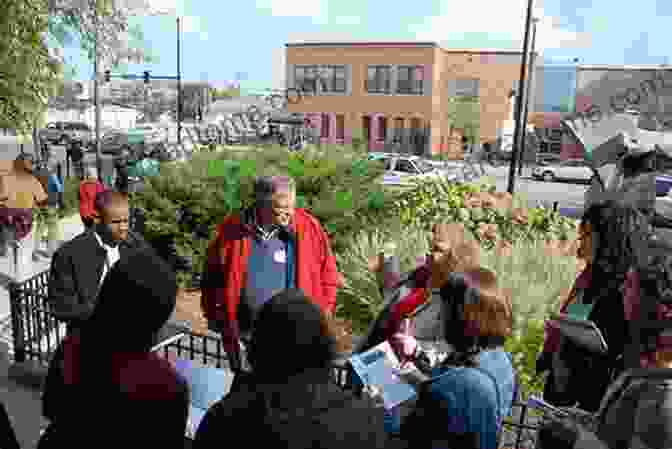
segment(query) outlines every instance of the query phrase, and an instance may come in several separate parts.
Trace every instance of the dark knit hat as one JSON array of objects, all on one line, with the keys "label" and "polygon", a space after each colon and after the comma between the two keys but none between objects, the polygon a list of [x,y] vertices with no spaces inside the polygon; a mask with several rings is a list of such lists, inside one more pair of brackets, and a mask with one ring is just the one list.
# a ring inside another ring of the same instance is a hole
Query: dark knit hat
[{"label": "dark knit hat", "polygon": [[324,324],[321,309],[314,303],[299,289],[287,289],[274,296],[261,309],[255,323],[255,328],[249,350],[249,360],[255,372],[262,376],[266,373],[276,382],[280,377],[288,377],[315,368],[328,368],[335,355],[335,341]]},{"label": "dark knit hat", "polygon": [[124,345],[123,349],[147,349],[153,342],[155,335],[165,324],[175,309],[177,290],[177,283],[175,273],[162,259],[150,252],[131,249],[112,268],[105,278],[93,313],[86,326],[88,332],[108,338],[111,346]]}]

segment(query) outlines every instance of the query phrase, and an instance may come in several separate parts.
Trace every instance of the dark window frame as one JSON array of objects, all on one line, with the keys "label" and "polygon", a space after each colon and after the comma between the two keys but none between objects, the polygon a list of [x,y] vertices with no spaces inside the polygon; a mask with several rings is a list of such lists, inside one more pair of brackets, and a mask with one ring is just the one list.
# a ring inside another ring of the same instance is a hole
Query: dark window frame
[{"label": "dark window frame", "polygon": [[328,71],[326,77],[319,76],[321,93],[326,93],[343,94],[347,93],[347,66],[342,64],[338,65],[330,65],[320,66],[319,71]]},{"label": "dark window frame", "polygon": [[[401,65],[397,67],[397,80],[396,93],[406,95],[423,95],[423,87],[424,69],[422,65]],[[418,71],[423,71],[423,77],[416,80]],[[402,80],[402,73],[407,74]],[[401,83],[409,83],[405,86],[402,86]]]},{"label": "dark window frame", "polygon": [[[369,65],[367,68],[367,76],[365,80],[365,91],[370,94],[390,94],[392,90],[392,65]],[[387,74],[386,78],[380,75],[382,73]],[[373,79],[372,81],[371,74],[372,69],[373,71]],[[379,84],[383,84],[382,88]]]},{"label": "dark window frame", "polygon": [[327,113],[323,113],[321,116],[321,128],[320,137],[326,139],[330,137],[331,116]]},{"label": "dark window frame", "polygon": [[[403,118],[394,118],[394,130],[393,143],[401,143],[403,139],[404,128],[404,124],[405,122]],[[401,126],[398,125],[401,124]]]},{"label": "dark window frame", "polygon": [[[480,78],[457,78],[451,81],[455,84],[455,90],[454,94],[456,98],[465,98],[476,99],[480,98]],[[470,90],[474,90],[477,92],[474,94],[468,94],[470,95],[463,94],[459,94],[460,91],[463,91],[467,89],[458,89],[458,82],[471,82],[475,84],[475,89],[468,89]]]},{"label": "dark window frame", "polygon": [[[317,94],[318,82],[318,65],[294,65],[294,79],[295,87],[303,93],[306,94]],[[312,90],[306,89],[306,83],[310,83],[312,86]],[[300,71],[303,75],[299,76]]]},{"label": "dark window frame", "polygon": [[[335,137],[337,141],[343,141],[345,138],[345,115],[341,114],[337,114],[335,117],[336,125],[336,135]],[[343,126],[339,126],[339,124],[341,125]]]},{"label": "dark window frame", "polygon": [[377,142],[386,142],[387,140],[387,136],[388,118],[384,116],[381,116],[377,118],[378,124],[378,126],[376,138]]}]

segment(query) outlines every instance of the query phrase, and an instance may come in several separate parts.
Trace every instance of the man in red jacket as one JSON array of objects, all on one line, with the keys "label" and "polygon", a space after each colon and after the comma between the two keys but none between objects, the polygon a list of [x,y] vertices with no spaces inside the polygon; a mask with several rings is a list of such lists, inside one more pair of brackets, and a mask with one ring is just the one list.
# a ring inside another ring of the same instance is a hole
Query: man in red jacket
[{"label": "man in red jacket", "polygon": [[341,281],[328,238],[317,219],[303,209],[295,208],[296,190],[294,181],[289,176],[260,177],[255,184],[255,206],[228,217],[218,227],[216,236],[210,244],[208,250],[208,259],[202,284],[202,309],[211,329],[220,332],[234,371],[247,370],[240,350],[248,340],[256,314],[263,304],[277,293],[287,288],[300,288],[328,314],[333,314],[336,303],[336,293]]}]

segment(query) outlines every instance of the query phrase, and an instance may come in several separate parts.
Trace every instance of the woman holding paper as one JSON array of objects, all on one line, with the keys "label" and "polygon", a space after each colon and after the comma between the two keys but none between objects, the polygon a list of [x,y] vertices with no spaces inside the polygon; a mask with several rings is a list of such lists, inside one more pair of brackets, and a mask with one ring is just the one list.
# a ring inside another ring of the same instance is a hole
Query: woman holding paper
[{"label": "woman holding paper", "polygon": [[[555,327],[548,325],[544,353],[540,359],[540,369],[551,369],[552,375],[545,390],[545,399],[555,405],[577,405],[587,411],[596,411],[613,375],[622,368],[622,356],[628,335],[625,317],[623,291],[628,273],[635,264],[635,252],[651,234],[651,227],[647,217],[632,207],[615,201],[610,200],[590,206],[582,219],[580,256],[586,260],[587,266],[576,281],[573,293],[563,306],[561,312],[594,322],[607,343],[608,354],[603,356],[585,351],[566,339],[560,338]],[[581,375],[589,372],[593,382],[586,384]]]},{"label": "woman holding paper", "polygon": [[511,299],[498,287],[495,272],[482,268],[471,268],[462,273],[452,273],[440,291],[440,299],[443,340],[455,350],[432,370],[429,379],[420,386],[416,409],[401,426],[401,436],[414,448],[446,447],[464,449],[496,449],[498,435],[504,417],[510,414],[516,390],[515,372],[510,357],[504,350],[505,339],[511,334],[513,323]]}]

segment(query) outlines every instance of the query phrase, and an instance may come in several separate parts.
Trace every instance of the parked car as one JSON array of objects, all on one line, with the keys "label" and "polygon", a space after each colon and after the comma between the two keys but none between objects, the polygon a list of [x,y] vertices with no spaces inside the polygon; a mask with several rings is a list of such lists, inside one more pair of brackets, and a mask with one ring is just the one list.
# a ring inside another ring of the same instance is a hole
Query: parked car
[{"label": "parked car", "polygon": [[557,164],[562,162],[560,155],[555,153],[541,153],[537,155],[536,160],[537,165],[545,166],[548,165]]},{"label": "parked car", "polygon": [[106,134],[101,139],[101,152],[104,154],[109,154],[117,156],[129,157],[136,152],[139,151],[144,143],[144,135],[132,134],[121,131],[113,131]]},{"label": "parked car", "polygon": [[450,170],[441,170],[431,165],[421,158],[417,156],[386,155],[376,159],[385,162],[385,172],[381,181],[383,185],[401,185],[406,184],[415,179],[445,177],[449,179],[454,179],[454,172]]},{"label": "parked car", "polygon": [[672,194],[672,175],[661,174],[661,175],[656,176],[656,197],[672,197],[671,192]]},{"label": "parked car", "polygon": [[535,167],[532,173],[533,177],[537,179],[541,179],[548,182],[557,181],[572,181],[586,183],[590,182],[593,177],[594,173],[588,162],[582,159],[571,159],[560,163]]},{"label": "parked car", "polygon": [[93,134],[91,128],[86,124],[82,122],[51,122],[43,129],[39,131],[39,136],[42,141],[63,145],[67,145],[73,140],[80,140],[84,146],[90,145],[93,140]]}]

